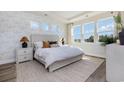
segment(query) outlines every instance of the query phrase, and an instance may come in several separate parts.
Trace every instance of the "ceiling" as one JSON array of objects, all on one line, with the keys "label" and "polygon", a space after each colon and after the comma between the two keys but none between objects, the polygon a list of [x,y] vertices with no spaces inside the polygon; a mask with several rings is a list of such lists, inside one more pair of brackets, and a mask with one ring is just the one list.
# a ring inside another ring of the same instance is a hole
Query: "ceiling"
[{"label": "ceiling", "polygon": [[58,16],[67,20],[74,18],[74,17],[83,13],[84,13],[86,12],[78,11],[54,11],[49,13],[53,13],[53,14]]},{"label": "ceiling", "polygon": [[48,17],[54,18],[66,23],[70,23],[76,21],[81,20],[94,16],[98,15],[102,13],[106,13],[105,12],[95,11],[40,11],[42,12],[37,12],[37,14],[40,14],[41,16],[41,14],[45,16],[50,16]]},{"label": "ceiling", "polygon": [[50,16],[64,22],[69,23],[80,20],[86,19],[86,18],[98,15],[102,13],[106,13],[105,12],[95,11],[46,11],[48,12],[43,12],[45,13],[49,16]]}]

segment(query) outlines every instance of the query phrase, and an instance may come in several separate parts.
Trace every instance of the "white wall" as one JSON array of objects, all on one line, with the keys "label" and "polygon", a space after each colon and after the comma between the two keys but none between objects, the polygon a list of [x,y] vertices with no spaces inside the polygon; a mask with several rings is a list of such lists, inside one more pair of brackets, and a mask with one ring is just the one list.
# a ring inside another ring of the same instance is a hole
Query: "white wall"
[{"label": "white wall", "polygon": [[82,46],[81,46],[85,53],[87,53],[87,55],[91,55],[105,58],[106,56],[106,52],[105,47],[100,45],[96,43],[95,44],[91,43],[83,43]]},{"label": "white wall", "polygon": [[102,46],[98,43],[92,43],[82,42],[81,44],[77,43],[73,43],[72,45],[77,46],[83,49],[84,53],[87,55],[95,56],[105,58],[106,56],[106,47],[104,46]]},{"label": "white wall", "polygon": [[[0,32],[8,32],[19,31],[23,31],[27,32],[27,31],[31,32],[32,31],[32,33],[35,32],[33,33],[37,32],[41,32],[43,34],[48,32],[44,31],[40,30],[42,29],[32,30],[31,28],[31,23],[33,22],[37,22],[39,24],[44,23],[48,23],[49,25],[52,24],[56,24],[60,26],[62,32],[63,30],[64,32],[65,33],[66,29],[65,24],[57,20],[52,18],[48,15],[49,16],[43,16],[43,15],[36,12],[0,12],[0,23],[1,21],[0,28]],[[65,35],[65,37],[67,37],[66,34]],[[48,33],[50,33],[49,31]]]},{"label": "white wall", "polygon": [[50,33],[50,31],[46,32],[48,31],[42,31],[41,29],[33,30],[31,28],[31,24],[32,20],[34,22],[40,23],[38,24],[45,22],[49,24],[56,24],[60,26],[62,32],[63,30],[65,37],[66,38],[67,38],[66,33],[66,25],[63,23],[55,19],[50,18],[49,16],[45,16],[38,14],[35,12],[0,12],[0,64],[8,63],[13,62],[15,62],[15,49],[18,47],[20,47],[20,43],[19,41],[22,36],[26,36],[30,37],[31,34],[34,33],[48,34],[53,34],[52,32]]}]

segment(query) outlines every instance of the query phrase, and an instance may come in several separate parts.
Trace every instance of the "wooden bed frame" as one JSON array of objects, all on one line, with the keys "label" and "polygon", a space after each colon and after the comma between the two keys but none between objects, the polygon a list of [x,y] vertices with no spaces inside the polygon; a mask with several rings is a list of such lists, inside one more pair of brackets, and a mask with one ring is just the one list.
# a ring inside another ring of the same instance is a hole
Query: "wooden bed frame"
[{"label": "wooden bed frame", "polygon": [[[51,65],[47,68],[49,72],[52,72],[63,67],[78,61],[82,59],[83,55],[79,55],[77,56],[63,60],[59,61],[57,61]],[[31,40],[33,45],[34,42],[47,40],[50,41],[59,41],[59,37],[56,35],[44,35],[35,34],[31,35]],[[34,58],[41,63],[45,66],[45,62],[42,62],[44,61],[37,59],[39,58]]]}]

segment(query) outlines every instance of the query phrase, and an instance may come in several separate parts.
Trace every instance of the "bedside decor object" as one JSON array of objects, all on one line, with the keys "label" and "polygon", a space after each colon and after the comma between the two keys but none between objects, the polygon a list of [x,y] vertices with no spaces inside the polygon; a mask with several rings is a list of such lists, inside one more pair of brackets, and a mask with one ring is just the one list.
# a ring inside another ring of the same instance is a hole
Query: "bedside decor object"
[{"label": "bedside decor object", "polygon": [[114,16],[115,22],[116,24],[117,36],[119,39],[120,45],[124,45],[124,28],[121,16],[121,15],[120,11],[117,15],[118,16]]},{"label": "bedside decor object", "polygon": [[62,41],[62,45],[64,45],[64,38],[62,38],[61,43]]},{"label": "bedside decor object", "polygon": [[21,38],[20,42],[22,42],[22,48],[27,48],[28,44],[26,43],[29,42],[28,38],[25,36]]}]

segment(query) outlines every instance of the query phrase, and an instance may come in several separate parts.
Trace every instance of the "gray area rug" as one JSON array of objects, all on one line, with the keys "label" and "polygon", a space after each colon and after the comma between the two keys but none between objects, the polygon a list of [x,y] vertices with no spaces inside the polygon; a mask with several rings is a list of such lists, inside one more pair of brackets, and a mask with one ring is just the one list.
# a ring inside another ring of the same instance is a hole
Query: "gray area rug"
[{"label": "gray area rug", "polygon": [[55,71],[56,72],[49,72],[46,70],[45,70],[44,66],[34,60],[35,61],[31,61],[23,63],[17,65],[17,77],[16,81],[19,82],[82,82],[86,81],[91,74],[104,62],[104,59],[96,58],[93,57],[89,57],[85,56],[82,60],[67,66]]}]

